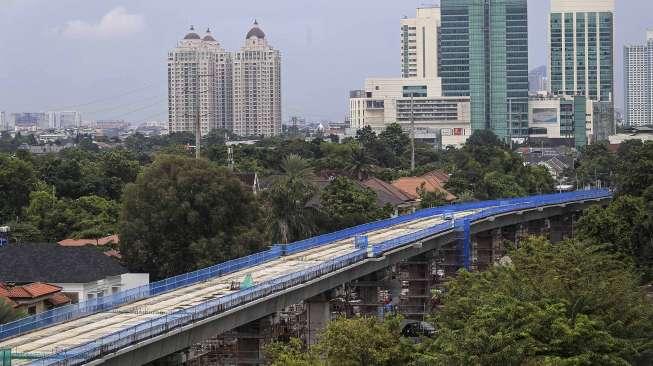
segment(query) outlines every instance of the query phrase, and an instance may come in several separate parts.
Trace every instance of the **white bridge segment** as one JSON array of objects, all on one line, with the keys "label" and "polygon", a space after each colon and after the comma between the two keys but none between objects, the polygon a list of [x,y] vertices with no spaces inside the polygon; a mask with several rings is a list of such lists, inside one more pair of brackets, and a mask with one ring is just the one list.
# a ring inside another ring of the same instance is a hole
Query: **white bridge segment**
[{"label": "white bridge segment", "polygon": [[[233,273],[137,301],[109,311],[101,312],[35,331],[0,342],[0,349],[9,348],[15,353],[25,353],[48,354],[78,346],[88,342],[164,315],[183,309],[235,292],[229,289],[232,281],[241,282],[246,274],[251,274],[256,284],[308,268],[355,251],[353,237],[287,256]],[[431,217],[410,221],[388,228],[377,230],[367,233],[369,246],[443,223],[441,215]],[[483,210],[479,209],[460,212],[455,214],[456,218],[467,216]],[[30,362],[19,360],[14,364],[18,365]]]}]

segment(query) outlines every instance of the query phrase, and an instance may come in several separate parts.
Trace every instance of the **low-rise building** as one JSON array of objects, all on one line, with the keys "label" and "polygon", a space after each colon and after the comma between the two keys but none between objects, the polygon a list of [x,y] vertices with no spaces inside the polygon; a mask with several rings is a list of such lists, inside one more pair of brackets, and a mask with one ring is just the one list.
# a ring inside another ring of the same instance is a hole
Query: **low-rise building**
[{"label": "low-rise building", "polygon": [[11,306],[16,310],[21,311],[27,314],[32,315],[41,313],[56,307],[62,306],[70,303],[71,301],[68,297],[61,293],[62,289],[61,287],[45,283],[32,283],[24,285],[13,286],[0,282],[0,301],[3,301]]},{"label": "low-rise building", "polygon": [[582,96],[569,97],[567,96],[555,96],[540,95],[529,98],[529,138],[565,139],[571,141],[578,148],[586,145],[592,138],[594,129],[593,120],[593,102]]},{"label": "low-rise building", "polygon": [[114,258],[91,246],[73,247],[67,247],[54,244],[11,244],[0,248],[0,281],[7,283],[24,284],[36,282],[42,282],[61,287],[63,293],[74,302],[105,296],[149,283],[149,274],[143,273],[131,273]]},{"label": "low-rise building", "polygon": [[369,126],[377,133],[382,131],[390,124],[398,122],[407,133],[411,132],[411,121],[414,120],[415,138],[431,143],[439,147],[454,146],[461,146],[471,134],[471,120],[470,101],[469,97],[443,97],[440,78],[430,79],[372,78],[366,80],[364,90],[357,90],[350,92],[349,106],[350,128],[354,131]]}]

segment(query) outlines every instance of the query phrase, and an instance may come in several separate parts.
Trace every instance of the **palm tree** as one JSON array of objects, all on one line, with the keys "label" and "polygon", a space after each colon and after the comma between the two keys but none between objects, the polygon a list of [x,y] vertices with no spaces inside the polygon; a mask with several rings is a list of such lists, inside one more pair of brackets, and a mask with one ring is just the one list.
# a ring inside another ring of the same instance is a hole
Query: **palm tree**
[{"label": "palm tree", "polygon": [[350,176],[361,181],[368,178],[374,170],[374,166],[375,162],[373,158],[364,148],[360,147],[354,147],[351,154],[350,159],[346,168],[347,171]]},{"label": "palm tree", "polygon": [[271,213],[268,224],[272,237],[277,242],[284,243],[308,237],[315,232],[311,212],[306,206],[315,193],[316,189],[312,182],[314,175],[310,164],[304,159],[297,155],[289,155],[283,162],[281,167],[283,174],[276,178],[271,188],[266,194]]}]

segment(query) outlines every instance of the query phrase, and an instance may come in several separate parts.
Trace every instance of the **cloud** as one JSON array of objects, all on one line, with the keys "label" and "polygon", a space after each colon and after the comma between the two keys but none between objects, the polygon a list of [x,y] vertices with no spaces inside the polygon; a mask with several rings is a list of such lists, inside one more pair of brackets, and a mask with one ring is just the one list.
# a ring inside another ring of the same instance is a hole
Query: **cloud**
[{"label": "cloud", "polygon": [[129,14],[124,7],[118,6],[110,11],[101,18],[99,22],[93,24],[80,20],[74,20],[67,22],[63,27],[53,30],[58,34],[64,37],[74,39],[112,39],[125,37],[140,32],[144,30],[146,26],[144,16],[137,14]]}]

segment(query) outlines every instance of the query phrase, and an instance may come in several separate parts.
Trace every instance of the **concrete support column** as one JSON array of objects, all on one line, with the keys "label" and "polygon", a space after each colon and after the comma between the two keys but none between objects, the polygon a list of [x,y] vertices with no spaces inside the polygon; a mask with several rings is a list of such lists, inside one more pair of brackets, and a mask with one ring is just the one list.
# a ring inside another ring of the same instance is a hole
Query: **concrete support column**
[{"label": "concrete support column", "polygon": [[317,342],[319,334],[326,326],[331,319],[331,313],[329,297],[327,294],[322,294],[305,301],[306,305],[307,321],[307,343],[311,345]]},{"label": "concrete support column", "polygon": [[573,215],[562,215],[550,218],[550,240],[554,243],[560,242],[566,239],[571,238],[572,234],[573,220]]},{"label": "concrete support column", "polygon": [[492,245],[491,260],[491,264],[493,265],[499,262],[505,255],[504,237],[503,230],[500,228],[492,231]]}]

